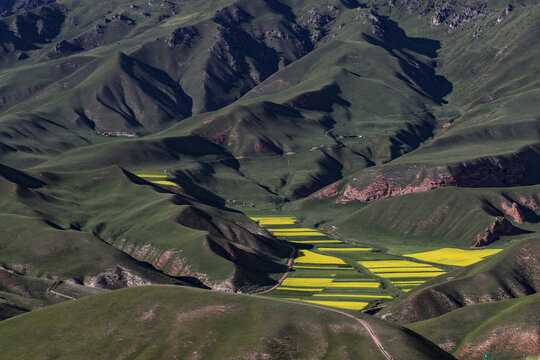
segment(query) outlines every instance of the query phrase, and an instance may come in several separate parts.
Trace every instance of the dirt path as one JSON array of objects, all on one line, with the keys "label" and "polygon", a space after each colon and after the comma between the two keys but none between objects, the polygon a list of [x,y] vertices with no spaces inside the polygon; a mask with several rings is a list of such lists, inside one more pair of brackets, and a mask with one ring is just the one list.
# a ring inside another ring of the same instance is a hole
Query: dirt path
[{"label": "dirt path", "polygon": [[[333,308],[329,307],[321,306],[314,304],[302,302],[303,305],[334,312],[345,316],[353,319],[358,322],[364,327],[375,344],[379,350],[387,360],[398,360],[391,356],[389,352],[385,349],[380,340],[371,327],[366,321],[361,319],[356,316],[346,312]],[[299,302],[273,297],[273,300],[285,302],[289,303],[298,304]]]},{"label": "dirt path", "polygon": [[58,281],[55,281],[47,290],[48,292],[53,294],[59,296],[72,300],[76,300],[76,298],[60,293],[53,290],[53,289],[58,283]]},{"label": "dirt path", "polygon": [[50,293],[66,298],[72,300],[76,300],[76,298],[63,294],[60,293],[53,290],[49,290]]},{"label": "dirt path", "polygon": [[285,279],[291,271],[294,258],[295,258],[296,250],[293,246],[287,245],[291,250],[291,253],[288,260],[287,265],[287,270],[273,287],[267,290],[261,292],[250,294],[253,295],[258,295],[267,293],[274,290],[281,285],[281,284]]},{"label": "dirt path", "polygon": [[384,348],[380,340],[371,327],[366,321],[361,319],[356,316],[340,310],[327,307],[320,306],[313,304],[306,304],[306,305],[318,308],[335,312],[341,314],[357,321],[365,328],[372,339],[381,353],[385,356],[386,359],[391,360],[397,360],[392,357],[388,351]]}]

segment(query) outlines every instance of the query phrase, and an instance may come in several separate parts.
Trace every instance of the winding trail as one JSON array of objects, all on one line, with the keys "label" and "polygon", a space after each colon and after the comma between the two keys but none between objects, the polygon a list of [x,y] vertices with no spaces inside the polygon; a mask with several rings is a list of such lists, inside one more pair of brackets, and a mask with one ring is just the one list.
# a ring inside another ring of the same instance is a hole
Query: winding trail
[{"label": "winding trail", "polygon": [[[384,347],[381,342],[379,338],[369,324],[365,320],[361,319],[355,315],[330,307],[327,307],[309,303],[302,302],[302,305],[313,307],[320,309],[334,312],[345,316],[349,318],[353,319],[361,324],[366,330],[378,349],[387,360],[396,360]],[[280,299],[274,296],[272,299],[278,301],[296,304],[299,304],[299,302],[284,299]]]},{"label": "winding trail", "polygon": [[364,327],[379,350],[387,360],[397,360],[391,356],[389,352],[385,349],[380,340],[371,327],[366,321],[361,319],[356,316],[340,310],[327,307],[320,306],[313,304],[306,304],[306,305],[318,308],[335,312],[341,314],[357,321]]},{"label": "winding trail", "polygon": [[293,261],[295,257],[296,253],[296,249],[292,246],[285,244],[287,246],[291,249],[291,253],[288,260],[287,265],[287,270],[273,287],[264,291],[256,293],[252,293],[251,295],[257,295],[264,294],[270,292],[274,290],[281,285],[290,272],[292,268]]}]

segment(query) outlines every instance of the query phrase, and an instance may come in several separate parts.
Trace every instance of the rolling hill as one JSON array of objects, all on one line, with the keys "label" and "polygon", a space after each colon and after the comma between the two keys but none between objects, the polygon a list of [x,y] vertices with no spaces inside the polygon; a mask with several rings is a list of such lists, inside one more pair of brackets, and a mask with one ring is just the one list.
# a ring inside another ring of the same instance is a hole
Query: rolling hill
[{"label": "rolling hill", "polygon": [[[217,293],[189,288],[162,286],[144,286],[92,296],[29,313],[0,323],[0,348],[5,356],[11,359],[56,357],[62,359],[94,358],[113,359],[129,357],[144,359],[167,358],[192,358],[219,359],[279,358],[284,359],[317,359],[330,358],[353,359],[364,356],[374,359],[385,359],[362,324],[354,318],[322,308],[242,295]],[[358,315],[375,331],[388,352],[403,359],[454,359],[426,339],[405,329],[365,315]],[[36,323],[49,325],[35,327]]]}]

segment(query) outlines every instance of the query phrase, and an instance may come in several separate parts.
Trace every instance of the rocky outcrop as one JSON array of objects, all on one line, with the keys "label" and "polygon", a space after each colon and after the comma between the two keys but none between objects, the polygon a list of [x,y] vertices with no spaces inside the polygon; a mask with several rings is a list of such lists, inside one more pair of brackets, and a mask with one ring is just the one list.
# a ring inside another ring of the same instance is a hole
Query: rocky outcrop
[{"label": "rocky outcrop", "polygon": [[175,30],[167,37],[166,41],[168,48],[172,48],[180,45],[189,48],[191,45],[193,40],[198,34],[198,30],[193,26],[189,26],[185,27],[181,27]]},{"label": "rocky outcrop", "polygon": [[195,278],[204,283],[208,282],[208,276],[205,274],[194,270],[194,268],[187,263],[187,259],[183,256],[182,251],[171,249],[162,249],[149,243],[143,244],[142,245],[131,242],[124,238],[123,238],[114,244],[114,246],[136,259],[150,264],[155,268],[171,276],[188,277]]},{"label": "rocky outcrop", "polygon": [[510,204],[506,202],[502,202],[501,207],[506,214],[512,218],[515,223],[521,224],[525,222],[525,217],[520,207],[517,203],[513,202]]},{"label": "rocky outcrop", "polygon": [[118,266],[113,269],[101,273],[92,277],[84,277],[83,283],[85,286],[94,287],[111,290],[135,286],[147,285],[151,283],[151,282],[132,272],[121,266]]},{"label": "rocky outcrop", "polygon": [[340,199],[336,200],[336,203],[346,203],[354,200],[367,203],[385,198],[406,194],[408,193],[423,192],[446,186],[456,186],[456,181],[452,176],[441,175],[439,179],[433,179],[427,178],[418,184],[412,184],[402,187],[392,182],[392,180],[382,175],[375,180],[375,182],[364,189],[360,190],[350,185],[347,185]]},{"label": "rocky outcrop", "polygon": [[[474,188],[481,187],[510,187],[531,185],[537,183],[538,179],[531,164],[540,159],[539,150],[530,148],[520,153],[507,156],[485,158],[481,158],[466,162],[442,166],[428,167],[411,164],[406,166],[382,166],[365,169],[355,177],[346,179],[339,185],[334,185],[334,190],[326,192],[325,195],[313,195],[314,198],[338,197],[335,202],[341,204],[356,201],[367,203],[378,200],[410,193],[424,192],[443,187],[453,186]],[[522,205],[533,210],[540,208],[536,199],[523,197]],[[519,216],[510,204],[509,209],[519,224]],[[335,190],[336,186],[340,188],[338,194]]]},{"label": "rocky outcrop", "polygon": [[492,224],[487,227],[484,234],[479,234],[473,247],[477,248],[480,247],[486,246],[500,239],[501,236],[507,235],[511,235],[516,230],[513,226],[508,220],[503,217],[496,217]]},{"label": "rocky outcrop", "polygon": [[533,211],[537,211],[539,208],[540,210],[540,205],[538,199],[532,196],[528,197],[523,195],[519,197],[519,202],[524,206],[532,210]]}]

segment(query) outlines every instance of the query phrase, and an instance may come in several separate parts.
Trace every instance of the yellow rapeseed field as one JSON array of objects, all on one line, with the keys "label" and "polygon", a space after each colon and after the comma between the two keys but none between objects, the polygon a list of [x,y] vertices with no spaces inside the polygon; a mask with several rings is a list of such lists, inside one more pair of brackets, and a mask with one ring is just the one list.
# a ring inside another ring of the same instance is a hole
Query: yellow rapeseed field
[{"label": "yellow rapeseed field", "polygon": [[288,237],[295,236],[327,236],[324,234],[320,233],[316,231],[296,232],[286,232],[280,231],[278,232],[273,232],[274,235],[279,236],[290,236]]},{"label": "yellow rapeseed field", "polygon": [[368,304],[367,302],[347,301],[326,301],[306,300],[302,300],[302,301],[315,304],[336,307],[351,310],[360,310],[366,307]]},{"label": "yellow rapeseed field", "polygon": [[316,230],[308,228],[269,228],[266,230],[273,232],[273,231],[284,232],[304,232],[308,231],[311,232],[315,231],[316,233]]},{"label": "yellow rapeseed field", "polygon": [[261,225],[291,225],[295,224],[297,218],[295,217],[252,217],[251,219],[258,222]]},{"label": "yellow rapeseed field", "polygon": [[314,291],[319,292],[323,290],[322,288],[306,288],[290,287],[281,286],[277,287],[277,290],[296,291]]},{"label": "yellow rapeseed field", "polygon": [[169,176],[162,174],[136,174],[136,176],[143,178],[166,178]]},{"label": "yellow rapeseed field", "polygon": [[445,270],[435,267],[431,267],[427,266],[429,267],[414,267],[408,268],[404,267],[380,268],[376,268],[369,270],[372,272],[378,274],[378,273],[397,272],[429,272],[433,271],[438,272],[443,271]]},{"label": "yellow rapeseed field", "polygon": [[435,277],[447,273],[443,271],[441,272],[416,272],[394,273],[381,273],[376,275],[386,278],[416,278],[416,277],[420,278]]},{"label": "yellow rapeseed field", "polygon": [[361,251],[370,251],[373,249],[371,248],[333,248],[323,247],[319,247],[318,250],[321,251],[342,251],[346,252]]},{"label": "yellow rapeseed field", "polygon": [[401,267],[399,268],[416,267],[422,267],[431,266],[428,264],[422,264],[410,261],[404,260],[377,260],[373,261],[358,261],[359,264],[369,269],[382,268]]},{"label": "yellow rapeseed field", "polygon": [[333,282],[326,286],[332,288],[378,288],[380,284],[377,282]]},{"label": "yellow rapeseed field", "polygon": [[332,283],[333,278],[302,278],[288,277],[282,282],[281,286],[290,287],[326,287]]},{"label": "yellow rapeseed field", "polygon": [[500,252],[503,249],[489,249],[467,250],[452,248],[442,248],[437,250],[425,252],[404,255],[419,260],[448,265],[463,266],[467,266],[483,260],[484,258]]},{"label": "yellow rapeseed field", "polygon": [[150,181],[153,183],[162,185],[177,186],[177,184],[173,182],[169,181]]},{"label": "yellow rapeseed field", "polygon": [[387,295],[381,295],[361,294],[326,294],[322,293],[324,294],[315,294],[312,296],[317,297],[349,297],[370,298],[376,298],[391,299],[394,297]]},{"label": "yellow rapeseed field", "polygon": [[318,254],[308,250],[298,250],[298,256],[295,261],[295,264],[347,264],[339,258],[331,256]]}]

